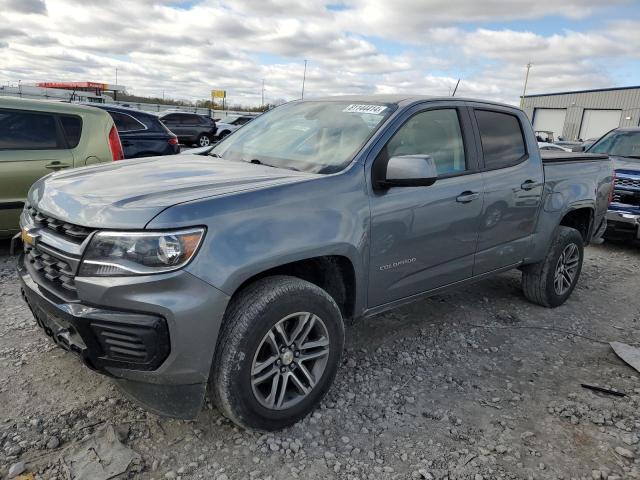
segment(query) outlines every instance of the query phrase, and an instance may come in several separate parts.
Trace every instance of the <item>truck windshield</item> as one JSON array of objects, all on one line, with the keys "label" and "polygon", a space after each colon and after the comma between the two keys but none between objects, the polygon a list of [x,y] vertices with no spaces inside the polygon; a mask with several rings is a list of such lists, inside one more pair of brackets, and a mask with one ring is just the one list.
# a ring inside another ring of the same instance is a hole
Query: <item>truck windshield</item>
[{"label": "truck windshield", "polygon": [[594,144],[587,152],[594,153],[607,154],[613,156],[617,156],[640,159],[640,131],[624,131],[614,130],[603,137]]},{"label": "truck windshield", "polygon": [[218,144],[210,154],[230,161],[242,161],[301,171],[326,174],[335,173],[345,168],[382,122],[386,119],[393,109],[392,105],[355,103],[343,101],[305,101],[286,104],[261,115]]}]

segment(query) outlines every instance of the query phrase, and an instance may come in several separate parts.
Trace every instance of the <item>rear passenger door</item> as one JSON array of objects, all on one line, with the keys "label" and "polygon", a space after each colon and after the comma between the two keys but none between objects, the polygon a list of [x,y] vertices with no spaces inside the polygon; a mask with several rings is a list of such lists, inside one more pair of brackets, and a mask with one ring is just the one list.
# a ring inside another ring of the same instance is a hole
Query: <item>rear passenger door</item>
[{"label": "rear passenger door", "polygon": [[[19,216],[30,186],[41,177],[56,170],[74,167],[74,158],[65,138],[60,115],[9,109],[0,109],[0,232],[17,230]],[[72,126],[72,121],[68,128]]]},{"label": "rear passenger door", "polygon": [[162,123],[173,133],[180,138],[184,137],[183,129],[181,123],[181,114],[169,114],[161,118]]},{"label": "rear passenger door", "polygon": [[538,155],[528,155],[537,145],[530,128],[525,128],[527,120],[522,112],[505,107],[475,104],[471,113],[480,153],[484,184],[484,203],[481,216],[477,252],[474,269],[474,276],[516,264],[524,259],[530,246],[538,215],[544,183],[543,171]]}]

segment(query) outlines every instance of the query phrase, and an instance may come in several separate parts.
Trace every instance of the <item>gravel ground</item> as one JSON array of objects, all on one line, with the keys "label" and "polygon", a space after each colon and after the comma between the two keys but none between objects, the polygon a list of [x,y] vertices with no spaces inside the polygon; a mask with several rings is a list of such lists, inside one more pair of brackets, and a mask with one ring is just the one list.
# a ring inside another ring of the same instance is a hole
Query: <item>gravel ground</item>
[{"label": "gravel ground", "polygon": [[[455,293],[435,297],[347,327],[347,349],[334,386],[318,411],[288,430],[266,435],[241,431],[208,405],[195,422],[160,418],[131,404],[107,379],[86,369],[71,355],[55,347],[36,326],[20,295],[12,260],[4,243],[0,247],[0,478],[12,468],[36,474],[35,479],[70,478],[69,456],[80,449],[90,461],[89,442],[108,431],[117,434],[113,445],[130,454],[128,471],[118,478],[163,479],[167,478],[242,479],[411,479],[640,478],[640,375],[616,357],[606,341],[639,344],[640,300],[640,250],[637,245],[610,244],[588,247],[581,281],[569,302],[554,311],[530,304],[521,296],[519,272],[504,274]],[[616,397],[580,388],[581,382],[625,391],[626,397]]]}]

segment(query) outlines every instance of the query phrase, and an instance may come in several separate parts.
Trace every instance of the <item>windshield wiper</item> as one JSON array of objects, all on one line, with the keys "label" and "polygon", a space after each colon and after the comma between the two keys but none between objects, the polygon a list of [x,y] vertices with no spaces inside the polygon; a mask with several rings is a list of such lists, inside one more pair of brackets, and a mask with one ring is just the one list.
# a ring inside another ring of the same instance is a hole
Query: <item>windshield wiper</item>
[{"label": "windshield wiper", "polygon": [[274,168],[278,168],[273,165],[267,164],[263,162],[258,159],[251,159],[251,160],[246,163],[248,163],[265,166]]},{"label": "windshield wiper", "polygon": [[220,154],[214,153],[210,153],[209,155],[215,158],[224,158],[219,155]]}]

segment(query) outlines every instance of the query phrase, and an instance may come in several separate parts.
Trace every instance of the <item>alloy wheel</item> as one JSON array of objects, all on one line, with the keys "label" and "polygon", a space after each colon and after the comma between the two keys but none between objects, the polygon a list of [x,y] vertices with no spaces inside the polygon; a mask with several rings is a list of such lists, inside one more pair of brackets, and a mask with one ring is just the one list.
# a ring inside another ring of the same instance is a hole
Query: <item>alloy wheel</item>
[{"label": "alloy wheel", "polygon": [[323,375],[327,365],[330,343],[326,325],[321,318],[309,312],[299,312],[287,316],[276,323],[262,339],[254,356],[251,369],[251,383],[254,396],[261,405],[272,410],[282,410],[290,408],[308,396]]},{"label": "alloy wheel", "polygon": [[580,262],[580,254],[578,246],[573,243],[569,243],[562,252],[558,260],[555,271],[554,280],[554,287],[556,294],[562,296],[569,290],[574,283]]}]

